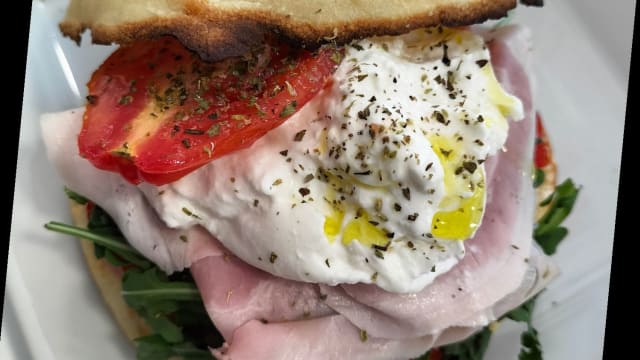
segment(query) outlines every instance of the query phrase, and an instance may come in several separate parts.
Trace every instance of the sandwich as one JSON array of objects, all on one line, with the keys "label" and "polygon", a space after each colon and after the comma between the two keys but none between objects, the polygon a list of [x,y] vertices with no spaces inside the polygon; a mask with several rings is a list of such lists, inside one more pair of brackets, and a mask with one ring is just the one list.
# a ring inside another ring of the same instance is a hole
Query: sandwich
[{"label": "sandwich", "polygon": [[[92,239],[97,246],[82,245],[96,279],[104,295],[128,335],[137,341],[139,358],[214,356],[219,359],[414,358],[433,355],[447,344],[487,339],[487,326],[522,308],[531,309],[532,300],[558,272],[548,255],[567,232],[561,225],[578,193],[570,181],[555,188],[555,166],[549,153],[548,139],[535,115],[527,56],[530,52],[529,33],[518,26],[480,27],[477,23],[503,17],[516,1],[466,1],[306,2],[175,1],[171,2],[72,0],[60,29],[75,41],[88,28],[95,43],[120,43],[120,47],[91,75],[85,107],[43,116],[42,127],[48,154],[72,194],[77,219],[90,214],[89,232],[53,223],[47,227]],[[544,205],[536,226],[534,216],[538,202]]]}]

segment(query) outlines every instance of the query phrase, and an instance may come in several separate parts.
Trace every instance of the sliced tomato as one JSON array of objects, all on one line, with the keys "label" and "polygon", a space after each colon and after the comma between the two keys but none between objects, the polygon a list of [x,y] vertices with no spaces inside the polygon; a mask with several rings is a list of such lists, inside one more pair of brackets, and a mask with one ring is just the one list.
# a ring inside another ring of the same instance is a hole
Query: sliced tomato
[{"label": "sliced tomato", "polygon": [[536,168],[542,168],[546,166],[550,163],[551,159],[551,150],[550,143],[543,125],[541,117],[539,113],[536,113],[536,130],[535,147],[534,160]]},{"label": "sliced tomato", "polygon": [[95,72],[90,80],[88,101],[78,142],[80,154],[101,169],[118,172],[131,183],[139,183],[144,181],[158,185],[174,181],[218,157],[249,146],[266,133],[286,120],[327,85],[341,58],[340,50],[333,47],[326,47],[314,52],[270,42],[244,56],[210,64],[202,60],[173,37],[163,37],[155,40],[143,40],[119,47]]}]

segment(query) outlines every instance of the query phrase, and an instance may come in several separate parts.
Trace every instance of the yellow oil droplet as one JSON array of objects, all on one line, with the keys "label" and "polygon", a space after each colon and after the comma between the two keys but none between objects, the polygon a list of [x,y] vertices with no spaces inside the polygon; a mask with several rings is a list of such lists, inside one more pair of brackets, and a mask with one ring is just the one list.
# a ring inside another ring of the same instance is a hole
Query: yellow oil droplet
[{"label": "yellow oil droplet", "polygon": [[381,229],[370,223],[368,214],[364,213],[362,215],[351,220],[346,225],[343,233],[342,242],[345,246],[355,240],[358,241],[364,245],[371,246],[371,245],[384,246],[389,242],[389,239]]},{"label": "yellow oil droplet", "polygon": [[434,214],[432,221],[431,233],[438,238],[453,240],[465,240],[472,236],[479,225],[482,218],[484,201],[484,189],[478,186],[471,197],[462,200],[458,209],[451,211],[439,211]]},{"label": "yellow oil droplet", "polygon": [[[487,79],[487,92],[491,102],[498,108],[503,117],[509,116],[512,112],[516,104],[515,99],[504,91],[504,90],[496,78],[491,64],[486,64],[482,69],[483,74]],[[500,125],[506,125],[506,119],[502,118],[500,121]],[[487,126],[491,126],[491,119],[487,119]]]},{"label": "yellow oil droplet", "polygon": [[344,218],[344,212],[335,210],[330,215],[325,217],[325,220],[323,228],[326,236],[330,243],[334,242],[336,237],[340,232],[342,227],[342,223]]},{"label": "yellow oil droplet", "polygon": [[[431,136],[429,139],[433,149],[439,159],[444,171],[444,176],[445,194],[449,194],[457,192],[457,180],[455,176],[455,169],[454,167],[457,162],[457,160],[460,156],[459,152],[460,152],[459,146],[453,142],[443,137]],[[450,201],[445,198],[443,201]]]},{"label": "yellow oil droplet", "polygon": [[342,225],[345,217],[345,213],[339,210],[333,209],[332,213],[325,218],[323,229],[326,236],[330,243],[333,243],[338,235],[342,232],[342,244],[347,245],[355,240],[366,246],[370,246],[375,245],[380,246],[384,246],[390,241],[383,230],[377,227],[369,221],[369,217],[366,212],[362,212],[361,216],[357,216],[350,220],[345,226],[343,231]]},{"label": "yellow oil droplet", "polygon": [[[429,140],[442,165],[444,172],[444,181],[445,195],[438,205],[441,210],[434,214],[431,225],[431,233],[438,238],[453,240],[465,240],[473,235],[482,218],[485,198],[484,188],[476,185],[470,197],[463,198],[459,195],[469,191],[469,180],[455,174],[462,160],[462,151],[456,143],[443,137],[431,136]],[[474,183],[484,183],[484,170],[480,167],[474,173]]]}]

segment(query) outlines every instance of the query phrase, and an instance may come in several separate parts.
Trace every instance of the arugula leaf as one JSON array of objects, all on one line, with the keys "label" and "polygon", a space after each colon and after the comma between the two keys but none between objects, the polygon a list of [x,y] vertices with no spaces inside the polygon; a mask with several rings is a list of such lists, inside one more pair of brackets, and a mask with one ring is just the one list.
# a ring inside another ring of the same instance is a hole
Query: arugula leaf
[{"label": "arugula leaf", "polygon": [[137,347],[137,360],[148,360],[167,359],[173,356],[179,356],[185,360],[212,360],[213,358],[209,351],[201,349],[189,342],[185,342],[178,344],[169,344],[157,335],[149,335],[151,336],[142,337],[135,340]]},{"label": "arugula leaf", "polygon": [[83,196],[73,191],[65,186],[64,191],[68,198],[72,200],[81,205],[86,205],[89,201],[89,200]]},{"label": "arugula leaf", "polygon": [[102,258],[115,266],[120,266],[126,269],[122,285],[124,299],[145,321],[155,333],[134,340],[137,350],[137,360],[155,360],[180,358],[186,360],[214,360],[207,347],[220,347],[224,340],[212,323],[205,309],[192,277],[188,270],[177,272],[169,276],[141,255],[127,243],[114,221],[100,206],[93,206],[90,211],[87,229],[55,222],[45,224],[46,229],[90,240],[94,242],[94,252],[97,258]]},{"label": "arugula leaf", "polygon": [[[455,343],[439,348],[440,355],[442,359],[451,360],[482,360],[488,347],[492,332],[489,327],[485,327],[475,334],[461,342]],[[432,353],[432,351],[430,351],[415,360],[429,360]]]},{"label": "arugula leaf", "polygon": [[519,354],[519,360],[542,360],[542,354],[541,345],[539,341],[537,336],[538,334],[536,329],[529,325],[528,330],[522,333],[521,338],[521,342],[522,346],[521,350]]},{"label": "arugula leaf", "polygon": [[[144,272],[136,269],[132,269],[126,272],[123,278],[123,289],[122,294],[128,304],[134,308],[149,307],[155,307],[150,305],[165,304],[172,301],[193,301],[200,302],[202,301],[197,287],[192,283],[173,281],[169,281],[168,276],[156,267],[152,267]],[[173,307],[171,311],[176,311]]]},{"label": "arugula leaf", "polygon": [[511,311],[504,316],[515,321],[527,323],[527,330],[521,334],[521,342],[522,346],[519,355],[519,360],[542,360],[542,352],[541,345],[538,339],[538,331],[532,326],[533,313],[537,296],[537,294],[519,307]]},{"label": "arugula leaf", "polygon": [[560,225],[566,218],[572,210],[580,190],[575,185],[570,178],[556,187],[555,191],[546,199],[541,202],[540,206],[550,205],[550,207],[535,226],[533,236],[536,241],[541,247],[545,254],[550,255],[554,254],[559,243],[568,234],[568,230]]}]

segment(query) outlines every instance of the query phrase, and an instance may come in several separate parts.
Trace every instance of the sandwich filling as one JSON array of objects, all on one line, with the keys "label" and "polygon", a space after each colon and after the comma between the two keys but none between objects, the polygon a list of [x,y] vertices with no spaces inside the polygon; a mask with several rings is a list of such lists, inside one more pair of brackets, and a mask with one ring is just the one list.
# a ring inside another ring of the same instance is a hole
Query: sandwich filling
[{"label": "sandwich filling", "polygon": [[69,188],[93,200],[111,215],[132,246],[167,272],[190,267],[208,313],[227,343],[213,353],[220,358],[255,358],[258,348],[263,358],[413,358],[431,347],[461,340],[538,292],[553,276],[554,266],[532,243],[534,201],[531,180],[534,127],[530,88],[525,66],[529,49],[527,32],[511,27],[495,32],[492,43],[468,30],[418,30],[401,36],[366,39],[346,47],[342,61],[326,87],[288,119],[247,148],[216,159],[176,181],[165,185],[131,184],[119,174],[99,170],[77,154],[73,141],[82,130],[82,109],[43,117],[43,133],[49,154]]},{"label": "sandwich filling", "polygon": [[481,224],[486,198],[484,161],[503,148],[508,131],[507,118],[519,119],[524,115],[520,101],[503,90],[496,80],[483,38],[469,31],[434,29],[414,31],[401,36],[365,39],[348,46],[331,84],[283,124],[271,131],[247,149],[226,155],[175,182],[158,187],[147,184],[140,185],[148,200],[168,226],[179,229],[200,225],[221,241],[230,251],[252,265],[278,276],[294,280],[334,285],[342,283],[374,283],[385,290],[397,292],[417,292],[464,257],[464,240],[472,237]]}]

